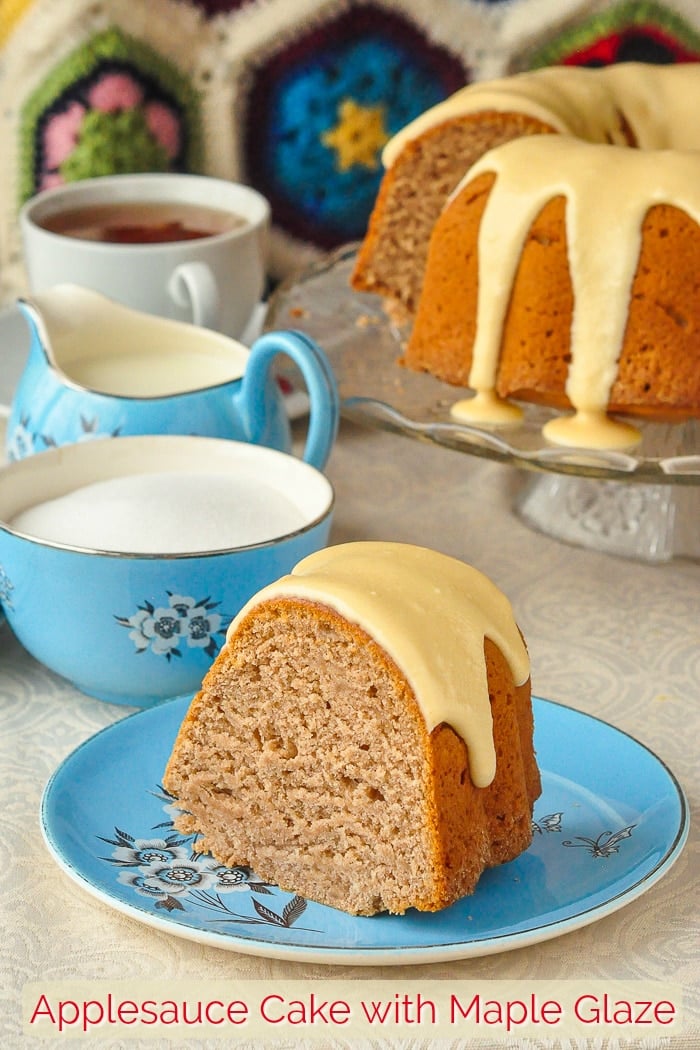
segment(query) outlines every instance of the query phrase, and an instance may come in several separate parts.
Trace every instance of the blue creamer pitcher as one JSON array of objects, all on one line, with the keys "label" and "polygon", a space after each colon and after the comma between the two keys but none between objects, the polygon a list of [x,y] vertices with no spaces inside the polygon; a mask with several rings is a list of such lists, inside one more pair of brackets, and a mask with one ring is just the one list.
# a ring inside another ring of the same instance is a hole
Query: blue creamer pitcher
[{"label": "blue creamer pitcher", "polygon": [[12,461],[54,447],[98,437],[152,434],[182,434],[234,439],[290,452],[291,434],[287,412],[272,366],[279,354],[287,355],[299,368],[309,394],[309,422],[303,460],[322,469],[333,446],[338,427],[339,403],[335,378],[325,354],[312,339],[297,331],[274,331],[261,336],[250,349],[218,332],[132,310],[86,288],[65,284],[20,300],[18,304],[31,330],[31,343],[27,362],[13,399],[7,433],[7,456]]}]

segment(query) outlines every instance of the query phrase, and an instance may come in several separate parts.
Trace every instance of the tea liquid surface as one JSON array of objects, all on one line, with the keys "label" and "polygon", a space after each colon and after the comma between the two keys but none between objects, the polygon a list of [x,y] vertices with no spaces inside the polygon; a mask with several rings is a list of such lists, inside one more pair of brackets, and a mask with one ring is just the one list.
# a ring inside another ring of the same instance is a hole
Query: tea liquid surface
[{"label": "tea liquid surface", "polygon": [[41,221],[41,226],[48,231],[72,238],[108,243],[137,245],[174,242],[205,238],[240,228],[247,223],[242,216],[226,210],[186,203],[132,202],[118,202],[88,206],[62,211]]}]

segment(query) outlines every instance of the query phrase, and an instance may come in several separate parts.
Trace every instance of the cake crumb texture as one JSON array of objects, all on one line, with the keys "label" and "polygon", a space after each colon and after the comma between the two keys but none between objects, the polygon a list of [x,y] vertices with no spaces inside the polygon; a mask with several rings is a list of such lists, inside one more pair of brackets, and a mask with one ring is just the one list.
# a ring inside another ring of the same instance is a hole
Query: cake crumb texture
[{"label": "cake crumb texture", "polygon": [[552,132],[552,127],[529,117],[513,113],[506,122],[501,114],[484,112],[477,116],[469,115],[444,122],[408,144],[392,166],[384,175],[364,239],[360,247],[351,279],[353,287],[359,291],[374,293],[384,297],[387,313],[398,322],[406,321],[414,315],[418,305],[431,233],[446,201],[474,162],[490,149],[518,137]]},{"label": "cake crumb texture", "polygon": [[362,629],[331,608],[312,601],[284,597],[261,602],[244,617],[206,677],[184,721],[165,774],[164,785],[186,812],[177,824],[182,832],[202,834],[199,846],[227,866],[250,866],[259,878],[316,901],[362,916],[382,911],[436,910],[473,891],[484,868],[515,858],[530,843],[532,804],[541,789],[532,743],[533,729],[529,681],[516,688],[509,666],[496,645],[486,639],[485,651],[497,762],[496,777],[487,788],[475,788],[470,779],[467,749],[461,738],[443,722],[430,733],[409,683],[384,650]]}]

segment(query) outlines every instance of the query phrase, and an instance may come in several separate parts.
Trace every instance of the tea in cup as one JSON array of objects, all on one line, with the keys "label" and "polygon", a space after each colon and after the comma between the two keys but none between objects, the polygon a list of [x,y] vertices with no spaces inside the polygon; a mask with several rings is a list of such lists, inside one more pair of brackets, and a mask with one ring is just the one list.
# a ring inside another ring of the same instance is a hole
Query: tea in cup
[{"label": "tea in cup", "polygon": [[56,284],[68,282],[91,288],[137,310],[210,328],[237,338],[244,334],[266,287],[266,243],[271,211],[267,200],[253,188],[208,176],[151,173],[108,176],[80,181],[39,193],[24,205],[19,216],[30,291],[41,292]]},{"label": "tea in cup", "polygon": [[152,244],[194,240],[215,236],[245,226],[247,219],[235,213],[215,208],[175,202],[134,202],[114,202],[76,207],[49,216],[39,224],[48,231],[77,239],[118,244]]}]

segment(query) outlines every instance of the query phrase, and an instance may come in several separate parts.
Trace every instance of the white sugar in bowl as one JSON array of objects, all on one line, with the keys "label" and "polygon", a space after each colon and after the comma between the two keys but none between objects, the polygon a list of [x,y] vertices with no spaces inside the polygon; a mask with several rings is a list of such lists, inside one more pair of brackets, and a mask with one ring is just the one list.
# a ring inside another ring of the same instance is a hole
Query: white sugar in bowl
[{"label": "white sugar in bowl", "polygon": [[195,691],[223,642],[229,622],[251,596],[268,583],[289,572],[302,557],[328,544],[334,501],[333,487],[320,471],[290,454],[250,444],[204,437],[153,435],[92,440],[50,450],[0,468],[0,601],[12,630],[33,657],[86,693],[110,702],[145,707]]}]

